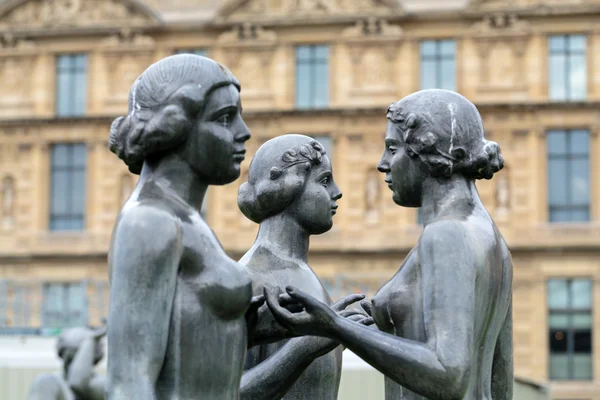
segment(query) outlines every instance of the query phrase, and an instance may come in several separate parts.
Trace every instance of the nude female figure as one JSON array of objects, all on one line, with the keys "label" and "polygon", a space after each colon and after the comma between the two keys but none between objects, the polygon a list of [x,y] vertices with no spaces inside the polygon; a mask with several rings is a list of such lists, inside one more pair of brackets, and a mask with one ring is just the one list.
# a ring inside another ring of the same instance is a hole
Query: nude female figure
[{"label": "nude female figure", "polygon": [[[333,179],[331,163],[323,147],[318,141],[303,135],[283,135],[270,140],[261,146],[250,164],[248,181],[240,187],[238,201],[241,210],[247,217],[260,225],[258,235],[251,249],[245,254],[239,263],[246,265],[253,281],[254,294],[261,294],[264,287],[285,287],[292,283],[326,304],[332,305],[331,299],[317,276],[308,264],[309,239],[311,235],[326,233],[331,229],[338,201],[343,195]],[[241,385],[242,399],[260,400],[277,399],[336,400],[341,375],[342,349],[338,342],[321,337],[307,336],[254,347],[247,353],[246,366],[247,370],[243,376]],[[363,299],[364,295],[354,294],[341,300],[332,307],[343,316],[355,321],[367,324],[372,320],[364,315],[346,308],[350,303]]]},{"label": "nude female figure", "polygon": [[248,338],[248,321],[253,321],[260,299],[256,299],[251,307],[252,285],[247,269],[228,257],[213,232],[201,216],[200,210],[208,185],[225,185],[238,178],[245,151],[245,143],[251,135],[241,116],[240,86],[237,80],[226,68],[210,59],[196,55],[185,54],[167,57],[150,66],[133,84],[129,98],[129,114],[114,121],[111,127],[110,148],[128,165],[131,172],[140,174],[139,182],[121,210],[114,228],[109,254],[110,304],[108,328],[108,370],[106,396],[107,400],[156,399],[237,399]]},{"label": "nude female figure", "polygon": [[104,376],[94,373],[94,367],[104,358],[104,351],[101,341],[107,332],[106,325],[95,329],[84,327],[71,328],[63,331],[58,338],[57,347],[58,356],[63,360],[63,372],[62,376],[54,374],[43,374],[36,378],[29,392],[28,400],[104,400],[104,388],[105,380]]},{"label": "nude female figure", "polygon": [[378,330],[371,329],[338,317],[327,305],[296,287],[287,287],[287,294],[304,306],[304,311],[286,309],[279,304],[275,293],[266,291],[268,305],[277,320],[297,334],[318,335],[337,340],[386,375],[386,399],[441,399],[504,400],[512,399],[513,371],[512,344],[512,260],[506,244],[480,199],[475,184],[476,179],[489,179],[504,166],[498,144],[484,139],[482,120],[475,106],[458,93],[441,90],[424,90],[410,95],[389,107],[384,152],[378,166],[392,192],[393,201],[400,206],[423,208],[424,230],[415,248],[410,252],[397,272],[364,307],[371,308]]}]

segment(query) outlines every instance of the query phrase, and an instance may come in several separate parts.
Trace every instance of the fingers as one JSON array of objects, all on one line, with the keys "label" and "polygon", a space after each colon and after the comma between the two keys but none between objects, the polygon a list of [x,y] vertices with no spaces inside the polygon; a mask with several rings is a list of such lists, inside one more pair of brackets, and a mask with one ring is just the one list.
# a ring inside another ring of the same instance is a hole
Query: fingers
[{"label": "fingers", "polygon": [[373,307],[371,302],[367,300],[363,300],[365,301],[361,301],[360,305],[369,316],[373,316]]},{"label": "fingers", "polygon": [[295,300],[303,305],[305,309],[309,310],[314,309],[319,309],[324,307],[328,307],[328,306],[306,293],[302,291],[296,287],[292,286],[287,286],[286,289],[287,293]]},{"label": "fingers", "polygon": [[264,286],[263,291],[264,296],[268,307],[276,321],[285,326],[289,326],[289,320],[293,320],[293,314],[285,308],[281,307],[278,302],[278,294],[280,293],[280,289],[276,287],[276,292],[271,292]]},{"label": "fingers", "polygon": [[362,300],[366,297],[365,296],[364,294],[352,294],[344,298],[335,303],[333,307],[332,308],[337,311],[339,311],[343,310],[351,304],[355,303],[357,301]]},{"label": "fingers", "polygon": [[373,318],[371,317],[367,317],[357,322],[359,323],[366,326],[373,325],[375,322]]},{"label": "fingers", "polygon": [[265,297],[263,293],[262,295],[254,296],[252,297],[251,301],[250,308],[254,308],[257,309],[265,303]]},{"label": "fingers", "polygon": [[340,316],[347,318],[351,316],[357,315],[363,317],[369,317],[364,312],[358,309],[350,308],[351,309],[347,309],[337,312]]}]

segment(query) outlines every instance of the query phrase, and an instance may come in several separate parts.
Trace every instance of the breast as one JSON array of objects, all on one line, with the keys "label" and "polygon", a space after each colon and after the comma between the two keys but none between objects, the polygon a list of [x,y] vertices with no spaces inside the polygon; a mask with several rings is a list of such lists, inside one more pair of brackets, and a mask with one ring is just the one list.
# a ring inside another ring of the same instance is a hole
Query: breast
[{"label": "breast", "polygon": [[[203,308],[208,307],[217,317],[227,320],[238,318],[244,315],[249,306],[252,295],[252,281],[245,268],[227,256],[215,236],[209,228],[200,225],[187,228],[184,237],[185,252],[183,256],[179,274],[180,284],[186,287],[189,292],[194,294],[196,300]],[[189,305],[192,309],[194,305]]]}]

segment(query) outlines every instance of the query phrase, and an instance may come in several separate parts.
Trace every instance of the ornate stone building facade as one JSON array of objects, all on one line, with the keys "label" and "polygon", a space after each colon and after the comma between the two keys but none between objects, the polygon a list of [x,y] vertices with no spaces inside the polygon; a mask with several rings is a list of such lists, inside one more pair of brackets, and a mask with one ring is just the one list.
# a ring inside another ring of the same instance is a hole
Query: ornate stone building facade
[{"label": "ornate stone building facade", "polygon": [[[512,249],[514,261],[514,334],[516,374],[541,381],[551,381],[555,399],[600,399],[600,306],[600,200],[599,169],[600,93],[600,0],[252,0],[206,1],[178,0],[6,0],[0,3],[0,252],[0,329],[4,332],[52,333],[52,329],[74,323],[97,323],[105,315],[108,299],[106,253],[115,216],[136,182],[123,164],[107,149],[108,129],[113,118],[126,112],[128,91],[133,80],[152,62],[179,51],[202,53],[229,66],[241,82],[245,118],[254,135],[248,143],[249,157],[267,138],[286,133],[301,133],[320,138],[330,150],[337,182],[344,193],[332,231],[312,241],[312,264],[336,294],[357,290],[372,293],[395,272],[421,232],[417,210],[396,207],[376,167],[382,149],[386,107],[393,101],[427,86],[459,91],[477,104],[483,116],[487,136],[501,144],[507,167],[492,180],[477,184],[483,199]],[[229,254],[238,258],[250,247],[257,229],[236,208],[237,189],[246,172],[232,185],[210,188],[205,214]]]}]

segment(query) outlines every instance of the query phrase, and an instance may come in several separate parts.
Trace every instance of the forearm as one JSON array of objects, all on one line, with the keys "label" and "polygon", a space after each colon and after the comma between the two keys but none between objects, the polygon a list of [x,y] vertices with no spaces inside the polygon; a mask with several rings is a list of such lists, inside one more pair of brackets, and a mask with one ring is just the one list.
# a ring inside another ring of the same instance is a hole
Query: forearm
[{"label": "forearm", "polygon": [[79,348],[68,370],[67,377],[67,381],[72,390],[81,394],[85,392],[93,375],[95,344],[95,339],[91,338],[86,338]]},{"label": "forearm", "polygon": [[349,321],[343,318],[337,318],[334,327],[327,336],[339,341],[343,345],[385,375],[399,384],[414,392],[430,398],[437,398],[444,393],[455,392],[459,395],[465,390],[462,381],[466,375],[461,367],[449,368],[445,367],[434,350],[424,343],[418,342],[395,336]]},{"label": "forearm", "polygon": [[289,389],[316,358],[324,353],[313,350],[314,345],[311,341],[324,339],[312,337],[301,337],[292,339],[275,353],[268,358],[244,373],[241,382],[241,400],[274,400],[279,399],[285,395]]}]

